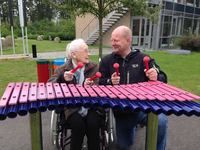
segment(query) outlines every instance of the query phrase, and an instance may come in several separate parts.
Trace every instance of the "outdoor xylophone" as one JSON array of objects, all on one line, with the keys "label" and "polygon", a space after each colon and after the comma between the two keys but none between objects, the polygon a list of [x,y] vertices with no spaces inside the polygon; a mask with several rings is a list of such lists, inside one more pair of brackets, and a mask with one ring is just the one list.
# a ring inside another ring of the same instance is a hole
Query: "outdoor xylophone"
[{"label": "outdoor xylophone", "polygon": [[38,111],[45,112],[43,111],[58,109],[66,107],[79,107],[77,106],[93,107],[100,106],[100,107],[117,109],[121,110],[136,111],[152,112],[158,114],[163,113],[167,115],[173,114],[178,115],[186,114],[187,116],[194,115],[200,116],[200,104],[192,100],[199,100],[200,96],[198,96],[183,90],[167,84],[157,81],[150,81],[136,84],[118,85],[111,86],[111,85],[104,86],[102,85],[85,86],[70,84],[68,85],[64,83],[31,83],[27,82],[9,83],[0,101],[0,120],[4,120],[7,117],[11,118],[15,118],[17,114],[23,116],[29,113],[34,113]]}]

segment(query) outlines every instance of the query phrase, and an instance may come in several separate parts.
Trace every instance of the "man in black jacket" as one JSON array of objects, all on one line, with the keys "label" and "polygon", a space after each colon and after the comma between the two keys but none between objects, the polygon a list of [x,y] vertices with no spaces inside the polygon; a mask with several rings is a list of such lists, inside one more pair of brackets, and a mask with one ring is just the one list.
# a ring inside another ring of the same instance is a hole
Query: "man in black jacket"
[{"label": "man in black jacket", "polygon": [[[113,51],[112,53],[104,57],[100,63],[99,71],[103,74],[99,81],[99,84],[104,85],[110,85],[123,84],[143,82],[150,80],[154,81],[159,80],[166,82],[166,75],[160,72],[159,67],[155,63],[153,59],[150,59],[149,65],[150,65],[149,70],[145,70],[145,65],[144,67],[143,59],[146,55],[142,53],[138,50],[131,50],[132,36],[132,32],[128,27],[124,26],[119,26],[113,31],[111,36],[111,40]],[[133,144],[133,140],[135,131],[135,127],[139,124],[146,124],[147,120],[147,114],[143,112],[134,112],[114,111],[114,114],[116,122],[116,129],[118,148],[120,150],[126,150],[130,149],[131,145]],[[158,117],[159,120],[158,129],[157,150],[164,150],[166,145],[167,122],[167,118],[164,114],[160,114]],[[119,74],[118,76],[113,67],[114,62],[119,64]]]}]

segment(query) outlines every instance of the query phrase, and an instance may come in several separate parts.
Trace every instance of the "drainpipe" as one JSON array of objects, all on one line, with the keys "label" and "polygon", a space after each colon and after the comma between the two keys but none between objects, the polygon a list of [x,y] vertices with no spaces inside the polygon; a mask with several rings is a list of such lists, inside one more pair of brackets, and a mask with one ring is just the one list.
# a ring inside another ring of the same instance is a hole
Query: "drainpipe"
[{"label": "drainpipe", "polygon": [[[152,44],[152,48],[156,50],[160,49],[159,48],[160,35],[161,27],[161,22],[162,10],[161,8],[159,15],[158,22],[154,23],[153,26],[153,33]],[[162,0],[160,1],[160,5],[164,4],[162,2]]]}]

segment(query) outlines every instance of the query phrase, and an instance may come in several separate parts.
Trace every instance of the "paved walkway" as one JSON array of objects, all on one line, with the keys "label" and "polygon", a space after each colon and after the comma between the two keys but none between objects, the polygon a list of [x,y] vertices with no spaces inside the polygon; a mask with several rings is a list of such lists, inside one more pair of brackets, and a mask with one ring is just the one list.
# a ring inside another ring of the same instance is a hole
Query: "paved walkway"
[{"label": "paved walkway", "polygon": [[[62,58],[66,56],[66,52],[64,51],[59,51],[57,52],[51,52],[37,53],[37,59],[49,59]],[[32,53],[28,54],[30,55],[17,54],[7,55],[2,55],[0,56],[0,60],[10,59],[14,59],[29,58],[33,58]],[[98,49],[91,49],[90,51],[90,55],[97,55],[99,54]],[[107,54],[111,52],[111,49],[109,48],[104,48],[103,50],[103,54]]]}]

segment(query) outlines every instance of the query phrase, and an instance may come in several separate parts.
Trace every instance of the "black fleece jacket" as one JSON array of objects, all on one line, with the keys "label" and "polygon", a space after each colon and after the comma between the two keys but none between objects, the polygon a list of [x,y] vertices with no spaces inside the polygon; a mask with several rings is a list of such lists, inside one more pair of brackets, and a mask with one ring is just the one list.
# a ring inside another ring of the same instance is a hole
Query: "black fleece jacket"
[{"label": "black fleece jacket", "polygon": [[[147,55],[143,53],[136,49],[134,49],[124,58],[121,57],[121,56],[114,53],[112,53],[106,56],[102,59],[100,63],[99,70],[102,74],[102,76],[99,80],[99,84],[103,85],[107,85],[111,84],[111,76],[115,71],[114,67],[113,66],[114,63],[118,63],[119,65],[120,80],[120,84],[123,84],[143,82],[148,81],[148,79],[146,76],[144,71],[145,67],[143,60],[144,57],[147,56]],[[150,59],[149,66],[149,68],[155,67],[158,72],[158,80],[165,82],[167,82],[167,77],[165,73],[161,71],[159,66],[155,63],[154,59]]]}]

